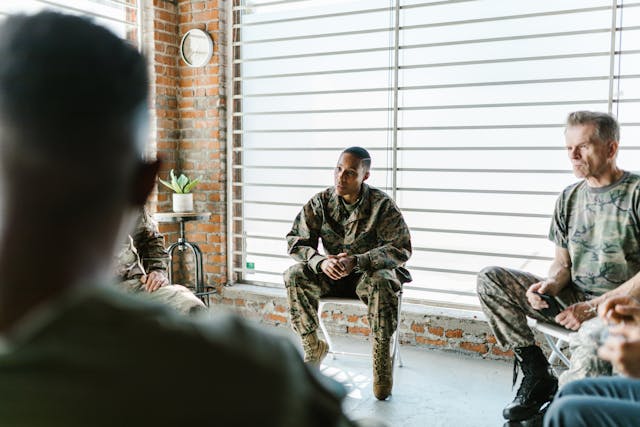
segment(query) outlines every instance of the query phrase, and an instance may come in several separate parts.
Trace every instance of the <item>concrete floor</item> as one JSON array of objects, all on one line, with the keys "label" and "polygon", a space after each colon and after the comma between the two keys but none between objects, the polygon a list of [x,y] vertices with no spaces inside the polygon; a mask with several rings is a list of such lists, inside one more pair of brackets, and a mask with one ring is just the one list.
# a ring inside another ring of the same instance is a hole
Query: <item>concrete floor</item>
[{"label": "concrete floor", "polygon": [[[345,384],[350,394],[345,402],[345,411],[354,419],[370,417],[385,421],[392,427],[428,427],[444,426],[494,427],[503,426],[502,409],[512,399],[515,392],[511,390],[512,367],[509,363],[469,357],[460,354],[407,347],[400,347],[404,366],[396,369],[392,396],[386,401],[378,401],[372,394],[372,370],[370,357],[337,355],[335,361],[330,354],[321,366],[321,372]],[[335,339],[335,347],[342,351],[370,353],[370,343],[347,337]]]},{"label": "concrete floor", "polygon": [[[366,353],[366,356],[336,355],[335,360],[330,353],[319,367],[322,373],[342,383],[349,391],[344,403],[345,412],[352,419],[377,419],[392,427],[501,427],[506,425],[522,427],[538,426],[538,422],[506,424],[502,416],[502,408],[512,400],[518,385],[511,390],[513,364],[503,361],[487,360],[455,353],[401,345],[401,355],[404,366],[395,368],[393,394],[385,401],[378,401],[372,394],[372,376],[371,345],[368,340],[351,337],[333,336],[334,346],[338,351]],[[292,341],[302,354],[301,342],[291,328],[262,326]]]}]

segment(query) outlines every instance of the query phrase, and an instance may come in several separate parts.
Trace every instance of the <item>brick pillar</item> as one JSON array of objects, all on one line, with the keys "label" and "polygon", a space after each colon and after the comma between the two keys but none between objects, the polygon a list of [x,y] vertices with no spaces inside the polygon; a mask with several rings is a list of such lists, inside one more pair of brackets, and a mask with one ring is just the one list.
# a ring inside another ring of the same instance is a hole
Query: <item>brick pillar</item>
[{"label": "brick pillar", "polygon": [[[193,178],[200,177],[201,181],[194,191],[194,207],[196,211],[210,211],[212,215],[210,221],[189,223],[186,228],[187,238],[200,246],[204,255],[205,284],[215,286],[227,283],[225,249],[226,210],[225,205],[225,143],[224,136],[225,116],[224,87],[221,83],[223,77],[224,39],[224,2],[216,0],[145,0],[145,34],[152,70],[152,101],[155,150],[164,163],[160,175],[165,178],[172,168]],[[202,29],[210,35],[214,43],[214,53],[210,63],[203,67],[193,68],[186,65],[179,55],[179,43],[185,32],[194,28]],[[192,260],[185,250],[185,256],[179,259],[180,265],[174,276],[184,283],[194,283]],[[157,211],[171,211],[171,192],[160,185],[157,194]],[[163,224],[160,230],[165,234],[167,245],[177,239],[177,227]]]}]

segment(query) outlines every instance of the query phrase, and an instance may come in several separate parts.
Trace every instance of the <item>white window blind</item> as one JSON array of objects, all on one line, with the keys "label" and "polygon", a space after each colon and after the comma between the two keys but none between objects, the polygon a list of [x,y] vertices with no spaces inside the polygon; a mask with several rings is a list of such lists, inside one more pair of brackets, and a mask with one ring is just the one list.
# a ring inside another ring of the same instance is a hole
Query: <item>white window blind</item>
[{"label": "white window blind", "polygon": [[569,112],[581,109],[609,111],[618,117],[622,128],[620,166],[635,171],[640,163],[640,5],[639,1],[583,0],[516,2],[504,0],[447,1],[318,0],[312,1],[251,1],[233,6],[233,122],[229,137],[232,148],[232,232],[234,280],[282,287],[282,272],[294,261],[287,256],[284,238],[301,206],[315,193],[333,184],[332,171],[341,149],[357,144],[369,149],[374,160],[370,184],[385,190],[396,199],[412,232],[414,252],[408,266],[415,280],[405,286],[407,298],[451,306],[478,307],[474,275],[486,265],[501,265],[545,275],[553,253],[553,244],[546,238],[557,193],[574,180],[564,147],[563,122]]},{"label": "white window blind", "polygon": [[69,14],[89,16],[94,18],[95,22],[108,28],[122,38],[129,40],[137,44],[140,39],[139,24],[140,20],[138,4],[138,0],[1,0],[0,5],[0,20],[5,19],[7,15],[19,13],[28,14],[36,13],[43,10],[51,10]]}]

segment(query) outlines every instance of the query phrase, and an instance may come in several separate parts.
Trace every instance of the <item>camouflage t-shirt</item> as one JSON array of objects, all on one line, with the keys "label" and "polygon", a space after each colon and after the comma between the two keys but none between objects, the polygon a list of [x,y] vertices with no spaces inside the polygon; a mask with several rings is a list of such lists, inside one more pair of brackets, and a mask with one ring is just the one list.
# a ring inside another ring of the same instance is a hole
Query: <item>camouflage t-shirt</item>
[{"label": "camouflage t-shirt", "polygon": [[606,187],[590,188],[584,180],[567,187],[558,198],[548,238],[559,246],[567,249],[572,263],[571,270],[572,281],[586,293],[598,296],[619,286],[640,271],[640,177],[626,171],[619,181]]}]

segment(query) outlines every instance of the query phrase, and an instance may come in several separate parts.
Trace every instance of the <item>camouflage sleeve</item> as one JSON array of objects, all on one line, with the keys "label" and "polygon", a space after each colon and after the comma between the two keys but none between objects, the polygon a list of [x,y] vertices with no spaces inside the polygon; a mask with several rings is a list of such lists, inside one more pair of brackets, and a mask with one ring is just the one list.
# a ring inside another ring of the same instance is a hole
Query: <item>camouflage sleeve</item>
[{"label": "camouflage sleeve", "polygon": [[405,222],[401,213],[395,204],[391,200],[385,201],[386,207],[379,213],[379,221],[376,225],[377,236],[380,245],[362,254],[356,255],[359,269],[366,270],[395,269],[404,265],[411,255],[412,249],[409,229]]},{"label": "camouflage sleeve", "polygon": [[294,260],[301,262],[307,262],[312,270],[318,272],[319,265],[326,257],[322,255],[317,251],[320,231],[322,224],[322,219],[321,212],[317,211],[322,208],[320,202],[317,198],[313,198],[304,206],[294,221],[291,231],[287,234],[286,238],[288,246],[288,252]]},{"label": "camouflage sleeve", "polygon": [[136,247],[143,262],[146,271],[149,272],[155,270],[167,271],[169,256],[164,247],[164,238],[159,232],[157,226],[145,208],[139,220],[136,228],[132,236]]},{"label": "camouflage sleeve", "polygon": [[558,246],[563,248],[567,248],[567,241],[568,235],[566,219],[566,211],[567,209],[565,199],[565,192],[563,191],[557,199],[550,227],[548,238]]}]

